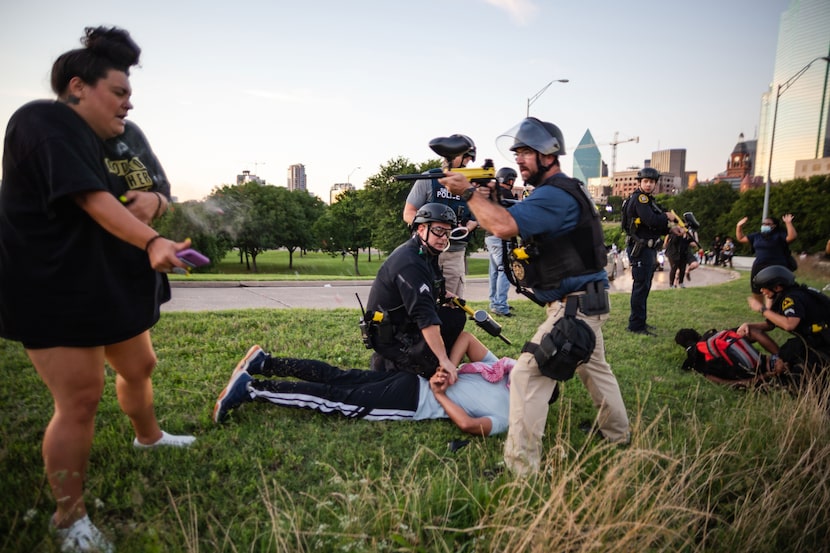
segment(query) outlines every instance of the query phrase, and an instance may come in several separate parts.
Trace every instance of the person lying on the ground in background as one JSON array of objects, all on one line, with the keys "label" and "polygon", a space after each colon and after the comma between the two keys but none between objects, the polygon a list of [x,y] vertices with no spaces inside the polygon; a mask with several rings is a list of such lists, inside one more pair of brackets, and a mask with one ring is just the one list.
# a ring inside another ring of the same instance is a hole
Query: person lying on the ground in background
[{"label": "person lying on the ground in background", "polygon": [[[778,360],[778,345],[764,332],[753,331],[746,337],[741,336],[733,329],[718,331],[714,329],[707,331],[701,336],[695,329],[685,328],[679,330],[675,337],[675,342],[686,350],[687,357],[682,366],[682,370],[694,370],[713,382],[739,388],[754,386],[772,381],[783,369]],[[761,354],[751,345],[758,342],[770,355]]]},{"label": "person lying on the ground in background", "polygon": [[[451,387],[447,372],[440,369],[428,379],[406,371],[374,371],[357,369],[343,370],[318,360],[273,357],[255,344],[238,364],[216,402],[213,414],[214,421],[221,424],[231,411],[245,403],[256,401],[272,403],[276,405],[314,410],[327,414],[338,413],[346,417],[377,421],[418,420],[448,418],[465,433],[486,436],[506,432],[508,425],[509,404],[508,375],[514,360],[507,358],[499,359],[469,332],[462,331],[455,343],[450,355],[451,362],[458,365],[465,355],[472,361],[459,368],[458,380]],[[268,380],[258,377],[295,378],[301,380]]]}]

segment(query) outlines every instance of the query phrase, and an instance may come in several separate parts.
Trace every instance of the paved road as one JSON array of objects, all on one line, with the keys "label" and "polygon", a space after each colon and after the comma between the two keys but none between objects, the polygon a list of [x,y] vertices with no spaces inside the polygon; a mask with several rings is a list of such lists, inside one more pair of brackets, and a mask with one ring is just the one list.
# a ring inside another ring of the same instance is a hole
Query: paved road
[{"label": "paved road", "polygon": [[[264,282],[248,281],[226,282],[199,282],[177,281],[172,283],[172,300],[162,306],[162,312],[183,311],[205,311],[256,308],[308,308],[323,309],[359,307],[355,294],[359,294],[365,306],[372,281],[310,281]],[[692,278],[686,287],[698,287],[721,283],[736,278],[739,273],[728,269],[702,266],[692,273]],[[488,279],[476,278],[467,280],[466,299],[470,301],[487,301],[489,293]],[[631,291],[630,270],[624,270],[611,284],[611,293],[626,293]],[[665,271],[655,273],[653,290],[668,289],[668,264]],[[524,298],[511,289],[509,299]],[[735,268],[749,268],[736,261]]]}]

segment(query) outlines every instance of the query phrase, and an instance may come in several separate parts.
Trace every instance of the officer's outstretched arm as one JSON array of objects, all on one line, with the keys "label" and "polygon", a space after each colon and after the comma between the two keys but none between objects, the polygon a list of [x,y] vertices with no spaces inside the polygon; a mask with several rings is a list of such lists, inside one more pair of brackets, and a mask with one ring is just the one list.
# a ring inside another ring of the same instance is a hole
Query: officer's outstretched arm
[{"label": "officer's outstretched arm", "polygon": [[432,325],[421,329],[422,334],[427,344],[439,362],[439,367],[445,370],[448,375],[450,385],[455,383],[457,379],[457,369],[455,364],[451,362],[446,351],[445,343],[440,335],[440,325]]}]

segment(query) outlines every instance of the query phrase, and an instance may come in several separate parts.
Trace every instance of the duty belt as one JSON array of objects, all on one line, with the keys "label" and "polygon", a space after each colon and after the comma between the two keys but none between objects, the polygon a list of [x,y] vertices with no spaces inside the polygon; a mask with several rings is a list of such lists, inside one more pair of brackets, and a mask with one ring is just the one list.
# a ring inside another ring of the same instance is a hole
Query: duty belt
[{"label": "duty belt", "polygon": [[658,248],[662,245],[663,241],[659,238],[645,239],[640,238],[633,234],[631,237],[632,240],[641,244],[645,247],[650,248]]}]

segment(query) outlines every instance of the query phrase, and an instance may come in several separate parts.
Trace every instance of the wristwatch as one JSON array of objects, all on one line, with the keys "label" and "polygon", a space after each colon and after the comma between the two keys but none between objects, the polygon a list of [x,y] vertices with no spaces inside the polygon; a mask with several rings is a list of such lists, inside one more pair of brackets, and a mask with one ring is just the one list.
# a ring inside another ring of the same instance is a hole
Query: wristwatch
[{"label": "wristwatch", "polygon": [[762,305],[759,310],[760,315],[761,314],[765,314],[764,313],[767,309],[768,308],[764,305]]},{"label": "wristwatch", "polygon": [[461,198],[465,201],[469,201],[470,199],[476,191],[476,187],[471,187],[466,190],[461,194]]}]

